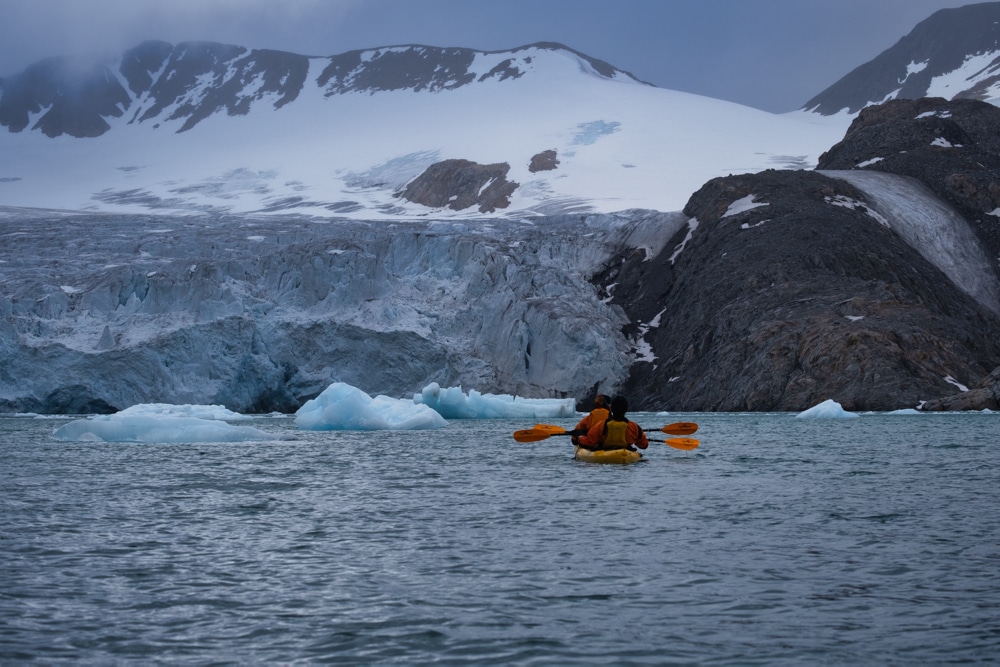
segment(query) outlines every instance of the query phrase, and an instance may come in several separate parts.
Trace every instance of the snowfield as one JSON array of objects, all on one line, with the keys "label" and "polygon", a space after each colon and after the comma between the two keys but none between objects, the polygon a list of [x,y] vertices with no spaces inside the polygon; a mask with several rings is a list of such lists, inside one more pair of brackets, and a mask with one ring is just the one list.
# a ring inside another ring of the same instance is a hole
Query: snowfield
[{"label": "snowfield", "polygon": [[[530,48],[516,53],[517,65],[527,73],[519,78],[490,78],[452,89],[329,93],[316,81],[329,59],[311,58],[306,84],[296,99],[275,109],[274,95],[255,99],[247,115],[218,113],[179,133],[185,119],[167,120],[176,105],[143,122],[133,121],[149,109],[149,100],[140,98],[120,118],[106,117],[111,129],[97,138],[47,137],[38,131],[0,132],[0,205],[128,213],[288,213],[363,220],[478,217],[478,210],[431,209],[399,199],[397,192],[434,162],[452,158],[511,165],[507,179],[519,183],[505,216],[546,215],[570,212],[604,213],[639,208],[663,211],[681,210],[691,194],[712,177],[777,168],[811,168],[820,154],[844,135],[850,116],[825,117],[801,112],[777,115],[718,100],[657,88],[618,74],[610,79],[595,72],[590,62],[569,50]],[[559,162],[556,170],[531,173],[527,167],[534,154],[555,149]],[[473,73],[486,72],[507,54],[479,54]],[[212,81],[203,81],[181,101],[196,101],[208,95]],[[242,94],[254,97],[253,81]]]}]

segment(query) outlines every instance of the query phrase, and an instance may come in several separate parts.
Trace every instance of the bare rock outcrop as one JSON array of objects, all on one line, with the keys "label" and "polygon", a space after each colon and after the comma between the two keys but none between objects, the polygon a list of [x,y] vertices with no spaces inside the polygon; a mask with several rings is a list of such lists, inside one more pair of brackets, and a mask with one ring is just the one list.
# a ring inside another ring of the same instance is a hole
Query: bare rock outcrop
[{"label": "bare rock outcrop", "polygon": [[1000,410],[1000,367],[998,367],[977,386],[967,391],[927,402],[920,408],[927,411],[976,411],[991,410],[996,411]]},{"label": "bare rock outcrop", "polygon": [[408,184],[399,196],[411,202],[434,208],[448,208],[459,211],[476,205],[480,213],[492,213],[499,209],[507,208],[510,204],[510,196],[520,184],[506,180],[510,167],[507,163],[483,165],[468,160],[450,159],[433,164]]},{"label": "bare rock outcrop", "polygon": [[534,173],[542,171],[549,171],[554,170],[558,167],[559,163],[557,151],[549,149],[541,152],[533,156],[529,164],[529,172]]},{"label": "bare rock outcrop", "polygon": [[886,410],[909,407],[954,393],[956,382],[971,387],[1000,363],[1000,318],[960,289],[880,219],[863,193],[845,181],[806,171],[772,171],[714,179],[693,195],[684,211],[690,221],[655,258],[638,253],[619,258],[598,280],[613,287],[612,295],[633,321],[628,332],[643,360],[633,365],[624,389],[639,408],[709,411],[799,411],[832,397],[849,410]]}]

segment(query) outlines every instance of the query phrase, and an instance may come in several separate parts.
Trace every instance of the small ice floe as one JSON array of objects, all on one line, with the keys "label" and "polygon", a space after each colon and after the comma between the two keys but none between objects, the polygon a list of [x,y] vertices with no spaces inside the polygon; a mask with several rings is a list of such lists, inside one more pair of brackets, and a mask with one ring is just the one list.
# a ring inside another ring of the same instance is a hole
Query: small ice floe
[{"label": "small ice floe", "polygon": [[252,418],[228,410],[221,406],[174,405],[160,404],[141,404],[110,415],[99,415],[73,421],[58,428],[52,433],[55,439],[63,441],[167,443],[234,442],[274,440],[279,437],[251,426],[230,424],[225,420],[246,420]]},{"label": "small ice floe", "polygon": [[559,399],[527,398],[509,395],[482,394],[475,390],[465,393],[461,387],[442,388],[436,383],[430,383],[419,393],[414,395],[413,403],[428,406],[447,419],[545,419],[574,417],[576,413],[574,398]]},{"label": "small ice floe", "polygon": [[798,414],[795,418],[812,418],[816,419],[820,418],[829,419],[850,419],[859,418],[858,414],[846,411],[843,408],[839,403],[831,399],[827,399],[821,403]]}]

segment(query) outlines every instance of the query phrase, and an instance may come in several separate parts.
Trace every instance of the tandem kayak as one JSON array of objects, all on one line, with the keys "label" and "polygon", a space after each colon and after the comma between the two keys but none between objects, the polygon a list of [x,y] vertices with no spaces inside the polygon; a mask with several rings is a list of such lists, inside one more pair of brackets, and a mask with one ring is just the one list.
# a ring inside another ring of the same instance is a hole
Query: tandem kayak
[{"label": "tandem kayak", "polygon": [[640,452],[626,449],[602,450],[593,451],[576,445],[574,458],[581,461],[594,463],[617,464],[629,464],[637,462],[641,460],[642,456]]}]

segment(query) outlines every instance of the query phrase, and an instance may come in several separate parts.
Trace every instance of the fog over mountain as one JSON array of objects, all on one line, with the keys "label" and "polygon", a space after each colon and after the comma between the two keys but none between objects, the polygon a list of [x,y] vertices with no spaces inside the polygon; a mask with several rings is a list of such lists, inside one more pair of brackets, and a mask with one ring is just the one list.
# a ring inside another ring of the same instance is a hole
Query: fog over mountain
[{"label": "fog over mountain", "polygon": [[143,402],[218,404],[243,412],[293,410],[335,380],[369,391],[401,397],[431,383],[526,396],[576,397],[627,390],[638,409],[799,410],[833,397],[849,409],[990,407],[991,372],[1000,365],[1000,242],[997,233],[1000,110],[984,102],[939,99],[853,111],[823,101],[783,116],[648,85],[607,63],[549,42],[501,52],[416,46],[376,48],[323,58],[219,44],[146,42],[111,60],[82,64],[54,56],[0,82],[0,411],[112,411]]}]

